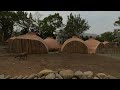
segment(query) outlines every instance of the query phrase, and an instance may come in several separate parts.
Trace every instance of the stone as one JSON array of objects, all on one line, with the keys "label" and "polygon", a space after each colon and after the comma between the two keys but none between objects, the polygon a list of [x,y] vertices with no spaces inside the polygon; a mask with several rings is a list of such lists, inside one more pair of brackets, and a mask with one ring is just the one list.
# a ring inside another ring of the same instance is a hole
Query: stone
[{"label": "stone", "polygon": [[76,71],[74,75],[76,77],[79,79],[80,79],[84,76],[83,75],[82,71]]},{"label": "stone", "polygon": [[17,79],[19,77],[17,76],[13,77],[9,79]]},{"label": "stone", "polygon": [[22,79],[24,77],[21,75],[16,78],[18,79]]},{"label": "stone", "polygon": [[32,74],[26,79],[34,79],[36,76],[36,74]]},{"label": "stone", "polygon": [[27,75],[22,78],[23,79],[27,79],[28,77],[28,75]]},{"label": "stone", "polygon": [[74,72],[72,70],[68,69],[69,70],[64,70],[60,71],[59,75],[60,74],[64,79],[72,79],[73,75],[74,77]]},{"label": "stone", "polygon": [[98,77],[94,77],[93,79],[100,79]]},{"label": "stone", "polygon": [[54,79],[58,79],[60,78],[56,78]]},{"label": "stone", "polygon": [[98,73],[97,76],[99,79],[108,79],[107,75],[103,73]]},{"label": "stone", "polygon": [[47,69],[40,71],[38,74],[39,77],[44,76],[45,74],[45,76],[49,74],[50,73],[54,73],[54,71]]},{"label": "stone", "polygon": [[87,71],[83,73],[85,77],[86,75],[87,79],[93,79],[93,72],[91,71]]},{"label": "stone", "polygon": [[110,75],[106,76],[109,78],[107,79],[118,79],[115,77]]},{"label": "stone", "polygon": [[87,76],[83,74],[83,75],[81,79],[88,79]]},{"label": "stone", "polygon": [[47,79],[55,79],[55,74],[54,73],[50,73],[44,78]]},{"label": "stone", "polygon": [[43,76],[39,79],[45,79],[45,76]]},{"label": "stone", "polygon": [[1,74],[0,77],[0,79],[5,79],[4,74]]},{"label": "stone", "polygon": [[57,73],[56,74],[56,78],[61,79],[63,79],[61,75]]},{"label": "stone", "polygon": [[78,79],[75,77],[71,78],[74,79]]},{"label": "stone", "polygon": [[34,79],[38,79],[36,76]]},{"label": "stone", "polygon": [[13,77],[9,75],[8,74],[5,78],[5,79],[9,79]]}]

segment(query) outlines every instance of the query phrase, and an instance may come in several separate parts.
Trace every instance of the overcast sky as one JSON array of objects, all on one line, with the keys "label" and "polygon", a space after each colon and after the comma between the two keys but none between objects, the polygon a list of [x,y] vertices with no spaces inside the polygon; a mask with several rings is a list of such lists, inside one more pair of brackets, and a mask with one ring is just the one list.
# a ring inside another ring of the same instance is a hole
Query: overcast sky
[{"label": "overcast sky", "polygon": [[[40,14],[42,14],[41,20],[42,19],[50,14],[59,13],[63,18],[63,23],[66,24],[67,20],[67,16],[72,12],[74,14],[80,14],[82,18],[86,19],[91,27],[90,28],[88,31],[85,32],[87,33],[100,34],[107,31],[112,31],[117,28],[120,28],[115,26],[114,27],[114,22],[119,19],[117,18],[120,17],[120,11],[39,11]],[[32,12],[33,15],[36,11],[29,11],[27,12]]]}]

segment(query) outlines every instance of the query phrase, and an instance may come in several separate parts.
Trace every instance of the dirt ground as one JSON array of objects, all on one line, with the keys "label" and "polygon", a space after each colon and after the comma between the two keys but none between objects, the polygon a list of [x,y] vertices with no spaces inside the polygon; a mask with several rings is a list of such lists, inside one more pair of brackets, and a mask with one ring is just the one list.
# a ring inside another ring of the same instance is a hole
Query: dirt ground
[{"label": "dirt ground", "polygon": [[28,56],[27,60],[23,60],[19,61],[19,59],[17,59],[12,56],[5,55],[5,53],[1,53],[0,60],[0,72],[1,74],[12,75],[29,75],[33,73],[37,73],[44,69],[60,70],[65,69],[70,69],[74,71],[78,70],[85,71],[90,70],[96,73],[101,72],[112,75],[118,77],[120,77],[120,59],[114,59],[110,57],[96,55],[80,54],[67,54],[59,53],[53,54],[33,55],[28,55]]}]

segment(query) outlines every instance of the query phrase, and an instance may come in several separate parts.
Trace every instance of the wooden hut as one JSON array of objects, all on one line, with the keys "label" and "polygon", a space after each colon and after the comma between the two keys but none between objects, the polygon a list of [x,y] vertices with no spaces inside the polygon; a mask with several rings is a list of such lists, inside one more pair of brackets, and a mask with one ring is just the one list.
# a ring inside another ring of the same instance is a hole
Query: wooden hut
[{"label": "wooden hut", "polygon": [[47,53],[48,52],[48,48],[44,42],[43,39],[38,36],[34,33],[32,32],[30,32],[24,35],[22,35],[15,37],[13,37],[8,40],[9,50],[10,52],[17,53],[26,52],[30,54],[43,53]]},{"label": "wooden hut", "polygon": [[71,53],[75,53],[86,54],[88,53],[88,49],[86,45],[85,46],[84,41],[79,38],[75,36],[73,36],[73,37],[69,39],[64,42],[61,48],[61,52]]},{"label": "wooden hut", "polygon": [[58,42],[57,43],[57,39],[56,41],[53,37],[49,37],[45,39],[44,40],[45,44],[48,46],[48,50],[51,51],[56,51],[60,49],[60,46]]},{"label": "wooden hut", "polygon": [[87,40],[86,39],[85,43],[88,48],[88,51],[90,54],[95,53],[103,53],[104,45],[104,44],[99,41],[92,38],[91,38]]}]

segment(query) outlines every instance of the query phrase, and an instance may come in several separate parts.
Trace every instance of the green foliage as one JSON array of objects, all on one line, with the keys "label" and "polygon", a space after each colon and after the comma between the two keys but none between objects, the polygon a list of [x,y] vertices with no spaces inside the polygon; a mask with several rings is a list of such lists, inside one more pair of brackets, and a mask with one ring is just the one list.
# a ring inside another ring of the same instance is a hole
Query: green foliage
[{"label": "green foliage", "polygon": [[114,25],[116,26],[120,26],[120,18],[119,16],[117,21],[115,21]]},{"label": "green foliage", "polygon": [[72,14],[72,12],[68,17],[68,19],[67,24],[65,28],[65,32],[68,36],[72,36],[75,35],[80,34],[89,29],[91,27],[87,24],[89,23],[84,19],[83,20],[80,16],[80,14],[76,16],[77,15],[73,16]]},{"label": "green foliage", "polygon": [[101,35],[101,39],[105,41],[111,41],[115,39],[115,37],[113,33],[114,32],[106,32],[102,34]]},{"label": "green foliage", "polygon": [[50,15],[47,17],[46,17],[41,21],[39,21],[39,25],[40,31],[42,35],[43,38],[46,38],[50,36],[54,36],[53,31],[54,33],[56,29],[62,26],[62,20],[63,20],[61,16],[60,17],[59,13],[55,13],[54,15]]},{"label": "green foliage", "polygon": [[13,31],[13,27],[15,20],[15,12],[11,11],[0,11],[0,32],[2,36],[1,39],[2,37],[2,41],[7,40],[7,37],[8,39],[11,35]]},{"label": "green foliage", "polygon": [[104,42],[103,38],[98,35],[96,38],[96,40],[101,41],[99,42]]},{"label": "green foliage", "polygon": [[112,41],[114,42],[120,42],[120,38],[117,38]]}]

